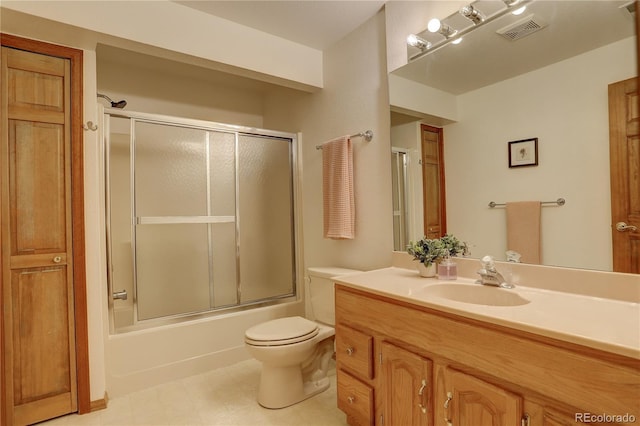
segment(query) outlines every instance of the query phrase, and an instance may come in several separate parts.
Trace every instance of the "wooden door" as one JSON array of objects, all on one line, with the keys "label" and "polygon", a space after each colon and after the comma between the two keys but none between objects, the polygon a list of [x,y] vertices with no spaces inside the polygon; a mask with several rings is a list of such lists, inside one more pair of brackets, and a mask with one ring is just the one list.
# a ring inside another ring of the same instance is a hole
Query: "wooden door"
[{"label": "wooden door", "polygon": [[438,238],[442,236],[446,233],[445,184],[444,177],[443,138],[443,132],[441,128],[437,128],[425,125],[421,125],[422,168],[423,180],[424,234],[427,238]]},{"label": "wooden door", "polygon": [[[82,187],[81,167],[72,166],[72,160],[82,150],[72,146],[72,135],[78,136],[72,129],[72,86],[72,64],[70,59],[31,52],[4,46],[19,41],[2,36],[2,130],[0,164],[1,176],[0,194],[2,286],[3,424],[14,425],[30,424],[76,411],[89,412],[88,371],[85,358],[78,374],[77,353],[86,357],[86,303],[84,285],[83,229],[81,195],[74,197]],[[79,352],[76,340],[76,323],[80,324],[81,348]],[[83,389],[80,411],[78,393],[79,380]],[[78,300],[85,302],[76,309]]]},{"label": "wooden door", "polygon": [[640,112],[637,77],[609,85],[610,148],[611,201],[612,219],[613,269],[617,272],[640,273]]},{"label": "wooden door", "polygon": [[431,425],[433,416],[431,399],[432,391],[432,365],[431,361],[414,353],[383,341],[382,346],[384,410],[384,425],[420,425],[424,426]]},{"label": "wooden door", "polygon": [[503,389],[467,374],[447,368],[445,376],[446,388],[445,416],[453,426],[511,426],[520,424],[522,417],[522,398]]}]

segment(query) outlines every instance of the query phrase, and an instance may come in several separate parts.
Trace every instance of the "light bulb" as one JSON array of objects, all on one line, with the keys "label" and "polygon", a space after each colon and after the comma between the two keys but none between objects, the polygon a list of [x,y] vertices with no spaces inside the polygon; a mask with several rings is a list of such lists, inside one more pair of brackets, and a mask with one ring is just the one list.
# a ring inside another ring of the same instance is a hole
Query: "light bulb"
[{"label": "light bulb", "polygon": [[461,43],[462,41],[462,37],[460,37],[456,39],[451,42],[451,43],[456,45]]},{"label": "light bulb", "polygon": [[416,34],[412,34],[407,37],[407,44],[411,46],[419,48],[422,50],[428,49],[431,47],[431,43],[415,35]]},{"label": "light bulb", "polygon": [[477,10],[471,5],[468,5],[460,9],[459,13],[474,23],[474,25],[477,25],[484,21],[485,17]]},{"label": "light bulb", "polygon": [[441,23],[439,19],[435,18],[432,18],[428,23],[428,24],[427,28],[429,32],[435,33],[439,31],[441,27]]}]

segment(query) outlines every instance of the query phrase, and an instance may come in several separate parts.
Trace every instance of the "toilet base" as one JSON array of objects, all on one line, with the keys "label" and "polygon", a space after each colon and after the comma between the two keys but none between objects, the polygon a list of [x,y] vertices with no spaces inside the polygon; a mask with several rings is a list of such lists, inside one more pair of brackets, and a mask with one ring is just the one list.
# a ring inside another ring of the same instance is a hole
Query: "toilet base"
[{"label": "toilet base", "polygon": [[[317,380],[310,380],[303,383],[301,368],[298,365],[293,367],[277,367],[263,368],[261,375],[260,384],[258,394],[258,403],[265,408],[274,409],[284,408],[295,404],[309,398],[322,392],[329,388],[330,382],[329,377],[323,377]],[[279,390],[274,393],[274,389]]]}]

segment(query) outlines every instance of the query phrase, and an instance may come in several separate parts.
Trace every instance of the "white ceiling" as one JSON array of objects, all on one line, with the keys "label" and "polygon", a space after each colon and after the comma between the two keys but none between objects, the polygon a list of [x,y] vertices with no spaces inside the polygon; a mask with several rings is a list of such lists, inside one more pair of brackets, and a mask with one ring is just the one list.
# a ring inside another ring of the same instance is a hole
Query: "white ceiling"
[{"label": "white ceiling", "polygon": [[385,1],[379,0],[336,1],[324,0],[271,1],[267,0],[260,1],[238,0],[233,1],[201,0],[181,1],[175,0],[175,2],[234,22],[320,50],[324,50],[354,30],[373,16],[383,7]]}]

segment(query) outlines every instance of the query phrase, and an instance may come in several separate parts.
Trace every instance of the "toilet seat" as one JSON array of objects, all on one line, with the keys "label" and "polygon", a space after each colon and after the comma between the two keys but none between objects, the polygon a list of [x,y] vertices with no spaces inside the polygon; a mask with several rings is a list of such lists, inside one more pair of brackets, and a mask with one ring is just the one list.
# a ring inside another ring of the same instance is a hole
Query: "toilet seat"
[{"label": "toilet seat", "polygon": [[245,343],[256,346],[282,346],[302,342],[310,339],[316,336],[319,332],[318,325],[314,322],[298,316],[271,320],[248,329],[245,334]]}]

